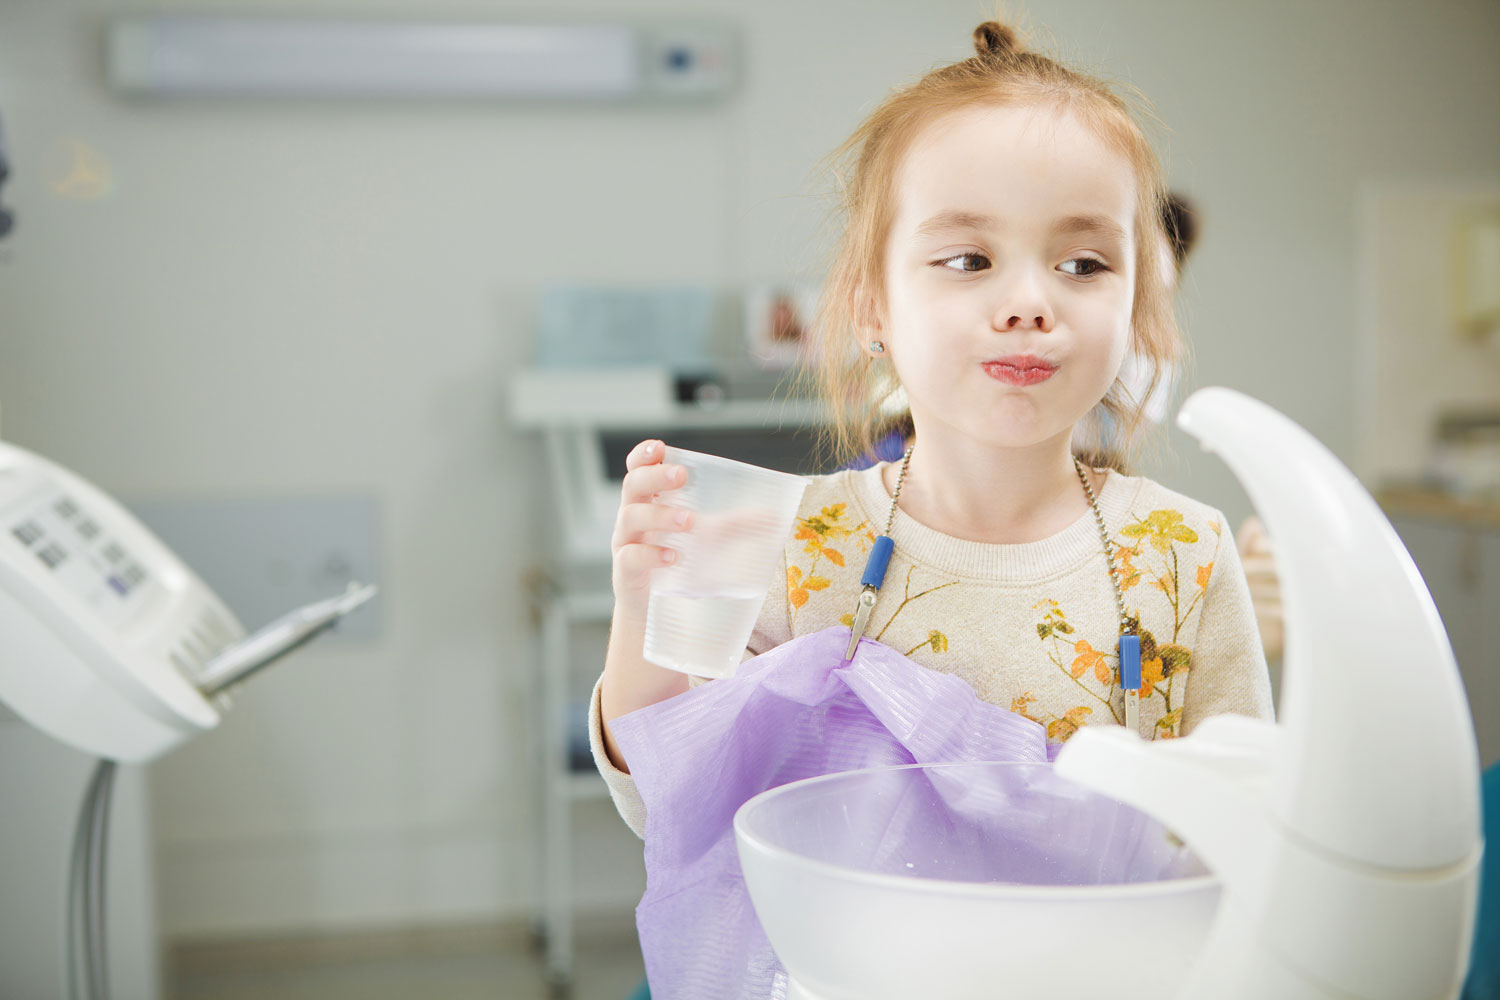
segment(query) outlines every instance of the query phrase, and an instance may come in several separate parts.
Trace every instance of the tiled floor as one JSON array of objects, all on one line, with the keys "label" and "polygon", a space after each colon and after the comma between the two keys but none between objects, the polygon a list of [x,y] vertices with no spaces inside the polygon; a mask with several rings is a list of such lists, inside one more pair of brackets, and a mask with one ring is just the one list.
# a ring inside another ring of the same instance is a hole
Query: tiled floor
[{"label": "tiled floor", "polygon": [[587,918],[577,923],[577,959],[572,993],[549,992],[544,978],[542,957],[533,936],[519,925],[182,945],[170,948],[164,967],[165,993],[172,1000],[487,1000],[627,1000],[643,979],[643,968],[632,913]]}]

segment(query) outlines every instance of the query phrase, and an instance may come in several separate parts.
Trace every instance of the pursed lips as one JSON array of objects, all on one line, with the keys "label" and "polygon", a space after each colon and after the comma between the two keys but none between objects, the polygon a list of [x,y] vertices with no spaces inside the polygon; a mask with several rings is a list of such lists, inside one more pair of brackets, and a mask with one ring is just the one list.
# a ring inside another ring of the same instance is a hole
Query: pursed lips
[{"label": "pursed lips", "polygon": [[994,365],[1002,365],[1023,370],[1035,368],[1042,368],[1055,371],[1057,365],[1041,357],[1027,354],[1003,357],[984,362],[985,366]]},{"label": "pursed lips", "polygon": [[1046,360],[1032,355],[1023,355],[1000,358],[985,362],[981,366],[990,377],[1011,385],[1026,386],[1038,384],[1047,380],[1056,372],[1058,366]]}]

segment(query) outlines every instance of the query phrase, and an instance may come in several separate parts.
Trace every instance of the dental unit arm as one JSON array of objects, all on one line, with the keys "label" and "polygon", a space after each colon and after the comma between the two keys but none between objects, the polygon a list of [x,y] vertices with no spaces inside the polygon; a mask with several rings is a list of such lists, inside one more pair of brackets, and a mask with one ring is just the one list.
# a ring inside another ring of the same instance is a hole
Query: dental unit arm
[{"label": "dental unit arm", "polygon": [[1071,739],[1055,762],[1059,774],[1142,809],[1177,831],[1224,883],[1223,897],[1206,945],[1179,997],[1224,1000],[1425,1000],[1459,995],[1472,939],[1482,849],[1479,756],[1473,727],[1454,655],[1431,597],[1403,544],[1368,492],[1318,440],[1269,407],[1230,389],[1214,388],[1197,392],[1183,405],[1177,423],[1223,459],[1240,480],[1273,541],[1287,620],[1279,723],[1228,715],[1207,719],[1183,740],[1146,742],[1125,729],[1086,726]]},{"label": "dental unit arm", "polygon": [[0,442],[0,701],[53,738],[105,759],[136,763],[148,762],[216,725],[229,703],[227,692],[246,677],[311,640],[373,596],[376,588],[352,585],[346,593],[293,611],[248,637],[236,617],[201,580],[127,510],[91,484],[58,465],[16,446]]}]

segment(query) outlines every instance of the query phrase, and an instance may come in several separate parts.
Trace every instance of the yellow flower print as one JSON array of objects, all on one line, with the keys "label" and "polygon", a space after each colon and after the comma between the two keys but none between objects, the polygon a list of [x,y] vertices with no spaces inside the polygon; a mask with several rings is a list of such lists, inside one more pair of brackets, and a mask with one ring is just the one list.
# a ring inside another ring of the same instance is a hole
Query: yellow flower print
[{"label": "yellow flower print", "polygon": [[929,647],[935,652],[946,652],[948,648],[948,639],[941,631],[931,630],[927,639],[907,651],[905,655],[910,656],[918,650]]},{"label": "yellow flower print", "polygon": [[793,539],[804,543],[803,552],[813,557],[806,570],[798,566],[789,566],[787,571],[789,604],[794,614],[808,603],[812,593],[829,588],[832,580],[817,574],[819,562],[826,559],[830,564],[842,568],[848,565],[847,555],[836,545],[852,537],[862,552],[868,551],[874,537],[866,521],[852,527],[841,523],[847,512],[847,504],[839,503],[824,507],[817,515],[798,519]]},{"label": "yellow flower print", "polygon": [[1115,565],[1112,569],[1119,581],[1122,591],[1130,589],[1139,584],[1143,572],[1133,564],[1133,559],[1140,555],[1139,547],[1135,546],[1126,546],[1115,543]]},{"label": "yellow flower print", "polygon": [[1066,742],[1084,723],[1084,716],[1092,715],[1092,709],[1086,706],[1077,706],[1068,710],[1062,719],[1055,719],[1047,724],[1047,733],[1049,740],[1057,742]]},{"label": "yellow flower print", "polygon": [[827,558],[836,565],[842,567],[846,565],[845,557],[841,552],[824,544],[824,537],[805,525],[799,527],[794,537],[798,540],[802,540],[808,543],[804,548],[805,552]]},{"label": "yellow flower print", "polygon": [[1044,641],[1056,635],[1071,635],[1075,630],[1071,624],[1066,620],[1066,614],[1055,600],[1045,599],[1034,606],[1034,610],[1047,609],[1043,620],[1036,625],[1039,637]]},{"label": "yellow flower print", "polygon": [[825,507],[816,515],[798,520],[794,539],[806,542],[805,551],[815,554],[833,550],[826,548],[829,541],[839,541],[847,538],[864,536],[873,542],[873,533],[865,522],[853,527],[840,524],[847,511],[847,504],[840,503]]},{"label": "yellow flower print", "polygon": [[799,586],[803,572],[800,567],[792,566],[787,569],[788,600],[792,607],[799,608],[806,604],[810,596],[808,592]]},{"label": "yellow flower print", "polygon": [[1159,656],[1148,660],[1143,660],[1141,667],[1142,684],[1141,697],[1148,697],[1152,695],[1155,689],[1155,685],[1164,682],[1163,669],[1163,661]]},{"label": "yellow flower print", "polygon": [[799,608],[805,605],[810,598],[810,592],[827,589],[832,582],[826,578],[817,576],[807,576],[804,580],[803,573],[800,567],[792,566],[787,570],[788,588],[788,598],[791,605],[795,608]]},{"label": "yellow flower print", "polygon": [[[1056,600],[1046,599],[1034,605],[1034,609],[1046,612],[1035,625],[1047,658],[1083,692],[1097,700],[1118,721],[1118,712],[1108,696],[1117,681],[1113,653],[1106,649],[1096,649],[1085,638],[1071,639],[1067,637],[1076,633],[1076,629],[1067,621],[1065,612]],[[1103,692],[1094,690],[1082,679],[1089,671],[1103,688]],[[1067,652],[1070,648],[1073,654],[1070,662]]]},{"label": "yellow flower print", "polygon": [[1169,712],[1155,723],[1155,739],[1169,739],[1178,737],[1178,727],[1181,721],[1182,708],[1178,707]]},{"label": "yellow flower print", "polygon": [[1157,510],[1152,512],[1144,519],[1125,527],[1122,532],[1128,538],[1146,538],[1159,553],[1170,553],[1174,540],[1190,544],[1198,542],[1198,534],[1183,523],[1183,514],[1174,510]]},{"label": "yellow flower print", "polygon": [[[1160,698],[1164,714],[1153,734],[1158,738],[1172,738],[1179,732],[1182,708],[1179,703],[1184,688],[1174,678],[1191,670],[1191,650],[1176,641],[1205,597],[1215,563],[1187,562],[1177,544],[1197,545],[1203,525],[1189,526],[1181,511],[1159,508],[1123,527],[1113,549],[1116,576],[1122,591],[1138,585],[1162,594],[1171,611],[1170,620],[1157,626],[1163,637],[1160,646],[1150,630],[1144,627],[1139,609],[1130,627],[1141,639],[1142,698]],[[1220,523],[1206,521],[1206,529],[1221,533]],[[1080,677],[1079,663],[1074,663],[1074,678]]]},{"label": "yellow flower print", "polygon": [[1168,644],[1160,648],[1159,655],[1163,665],[1163,676],[1170,677],[1190,671],[1191,652],[1188,648],[1179,644]]},{"label": "yellow flower print", "polygon": [[1109,684],[1113,678],[1113,671],[1104,653],[1093,649],[1090,643],[1081,639],[1074,643],[1075,652],[1078,654],[1071,665],[1071,676],[1076,680],[1086,671],[1092,667],[1096,679],[1101,683]]},{"label": "yellow flower print", "polygon": [[1013,699],[1010,709],[1013,713],[1018,714],[1032,721],[1040,723],[1043,720],[1037,719],[1028,712],[1028,707],[1038,699],[1028,691]]},{"label": "yellow flower print", "polygon": [[[1121,529],[1124,535],[1137,541],[1134,546],[1117,545],[1115,554],[1123,590],[1136,582],[1144,582],[1164,595],[1173,611],[1171,637],[1175,640],[1204,596],[1214,567],[1214,562],[1196,566],[1196,574],[1190,577],[1179,566],[1179,553],[1174,543],[1195,544],[1201,539],[1199,533],[1185,523],[1181,512],[1168,509],[1154,511]],[[1142,569],[1132,560],[1141,559],[1145,542],[1150,542],[1152,549],[1164,556],[1159,564]],[[1217,521],[1207,526],[1216,533],[1221,530]],[[1188,580],[1196,582],[1196,588],[1189,586]]]}]

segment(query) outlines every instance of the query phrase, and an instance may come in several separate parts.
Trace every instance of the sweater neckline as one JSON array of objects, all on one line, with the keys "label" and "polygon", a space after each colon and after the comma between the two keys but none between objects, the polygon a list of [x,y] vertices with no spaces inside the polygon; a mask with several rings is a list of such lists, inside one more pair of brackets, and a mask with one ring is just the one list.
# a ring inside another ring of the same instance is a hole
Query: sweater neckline
[{"label": "sweater neckline", "polygon": [[[917,521],[898,507],[891,533],[897,552],[934,568],[967,577],[1035,580],[1060,574],[1092,558],[1100,561],[1102,571],[1104,554],[1092,510],[1086,508],[1075,521],[1056,534],[1038,540],[1021,543],[988,543],[971,541],[944,534]],[[853,493],[866,519],[877,531],[884,525],[892,498],[884,483],[881,470],[890,463],[882,463],[849,474]],[[1096,496],[1107,529],[1112,534],[1128,512],[1137,479],[1110,470]]]}]

